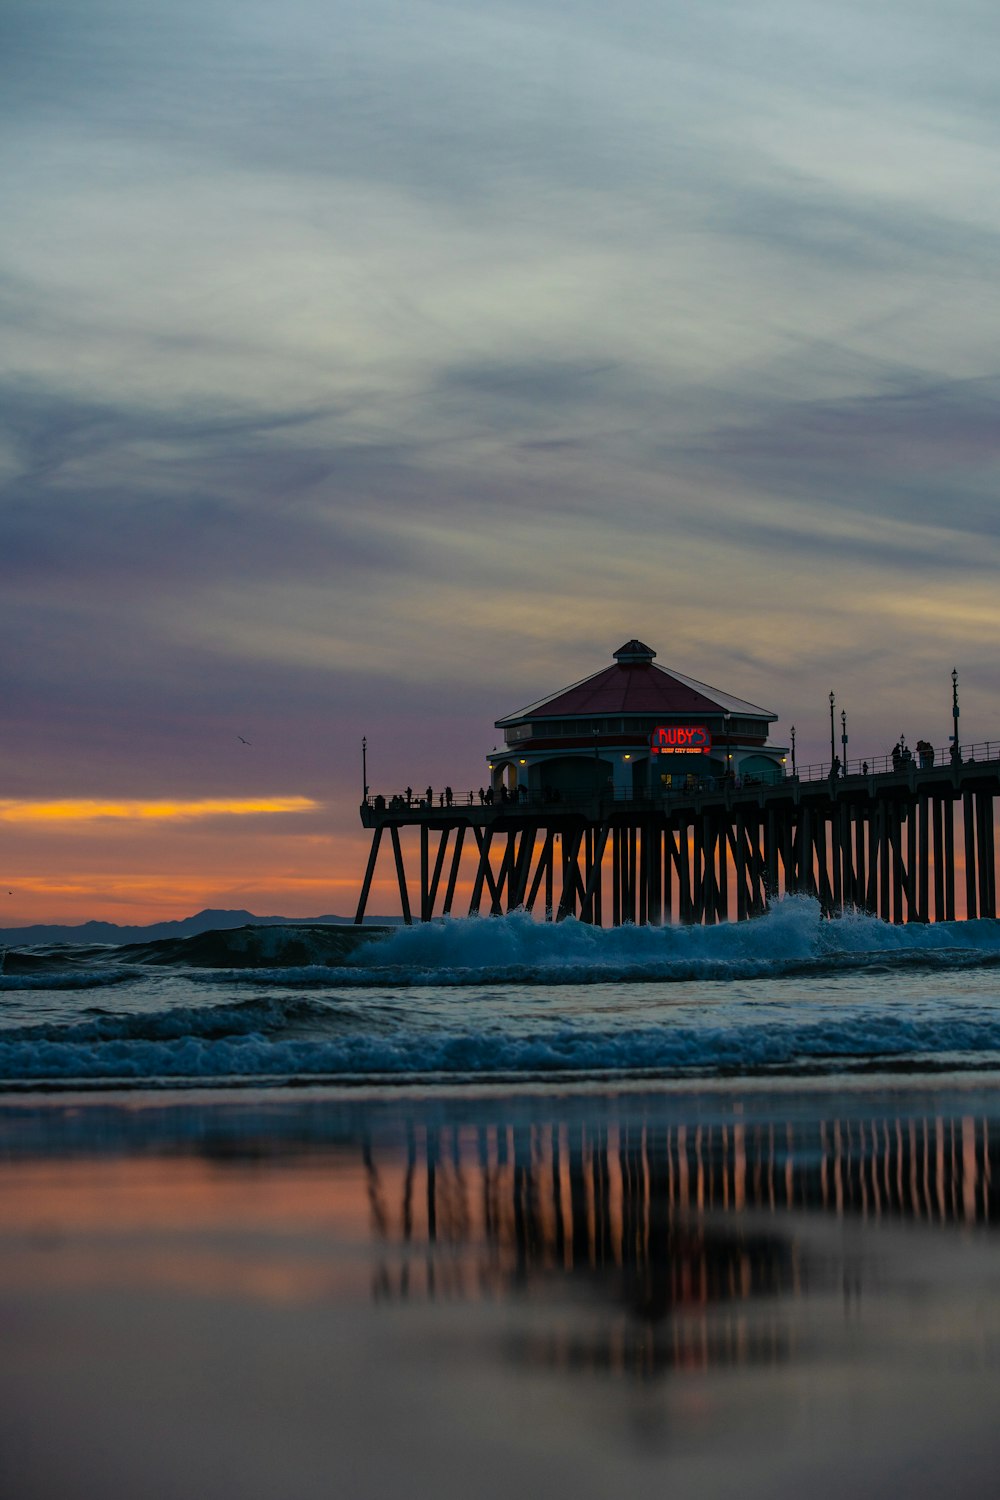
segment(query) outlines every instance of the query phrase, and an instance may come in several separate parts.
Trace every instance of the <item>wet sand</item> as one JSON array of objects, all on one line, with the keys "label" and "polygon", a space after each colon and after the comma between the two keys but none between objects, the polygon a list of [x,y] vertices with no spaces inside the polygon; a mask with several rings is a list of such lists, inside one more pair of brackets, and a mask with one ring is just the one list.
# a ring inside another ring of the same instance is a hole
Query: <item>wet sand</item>
[{"label": "wet sand", "polygon": [[577,1495],[654,1492],[688,1496],[988,1494],[999,1454],[996,1381],[1000,1362],[1000,1109],[993,1085],[973,1081],[912,1087],[900,1082],[836,1089],[408,1094],[378,1098],[310,1091],[239,1094],[21,1097],[0,1103],[0,1325],[0,1489],[16,1497],[300,1497]]}]

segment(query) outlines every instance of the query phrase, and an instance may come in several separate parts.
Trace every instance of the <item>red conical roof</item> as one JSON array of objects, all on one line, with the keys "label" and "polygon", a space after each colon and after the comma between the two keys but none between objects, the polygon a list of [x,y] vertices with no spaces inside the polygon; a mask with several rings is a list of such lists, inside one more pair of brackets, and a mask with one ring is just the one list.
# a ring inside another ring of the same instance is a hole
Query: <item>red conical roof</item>
[{"label": "red conical roof", "polygon": [[532,718],[567,716],[593,717],[620,714],[663,716],[698,716],[718,712],[775,720],[777,714],[676,672],[670,671],[653,663],[655,651],[634,639],[615,652],[616,663],[589,677],[496,722],[498,728]]}]

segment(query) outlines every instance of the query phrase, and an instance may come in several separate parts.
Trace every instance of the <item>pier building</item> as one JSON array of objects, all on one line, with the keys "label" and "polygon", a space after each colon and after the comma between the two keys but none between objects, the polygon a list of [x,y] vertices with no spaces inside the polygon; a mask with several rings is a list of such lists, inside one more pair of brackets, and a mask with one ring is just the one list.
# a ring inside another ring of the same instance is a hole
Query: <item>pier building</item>
[{"label": "pier building", "polygon": [[766,736],[777,714],[656,664],[656,651],[634,638],[613,653],[613,665],[495,722],[503,734],[503,748],[493,750],[488,761],[493,789],[521,798],[559,800],[609,794],[619,799],[648,798],[687,784],[753,778],[766,784],[782,779],[786,750],[768,745]]},{"label": "pier building", "polygon": [[854,907],[896,922],[997,916],[995,802],[1000,793],[1000,743],[962,746],[958,738],[957,674],[953,672],[952,741],[943,750],[920,741],[917,758],[900,745],[892,755],[853,762],[845,760],[801,768],[768,738],[776,713],[657,664],[653,649],[634,638],[613,653],[613,664],[495,722],[503,741],[492,748],[479,792],[371,792],[366,781],[360,819],[373,835],[355,920],[363,922],[383,842],[389,843],[404,923],[451,914],[459,903],[470,914],[528,910],[555,921],[571,915],[593,924],[711,923],[759,915],[775,897],[794,892],[815,896],[828,916]]}]

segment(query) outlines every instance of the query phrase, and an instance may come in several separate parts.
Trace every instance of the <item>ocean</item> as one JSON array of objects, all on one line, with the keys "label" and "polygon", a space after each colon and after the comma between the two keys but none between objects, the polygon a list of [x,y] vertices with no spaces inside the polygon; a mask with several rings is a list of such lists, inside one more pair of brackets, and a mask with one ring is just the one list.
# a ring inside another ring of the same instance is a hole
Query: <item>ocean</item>
[{"label": "ocean", "polygon": [[228,1087],[337,1084],[375,1088],[494,1082],[659,1081],[859,1076],[874,1071],[919,1075],[992,1069],[1000,1065],[1000,924],[987,921],[891,926],[861,914],[825,921],[814,899],[791,897],[759,920],[711,927],[596,929],[576,921],[545,925],[523,915],[452,920],[380,933],[352,948],[339,927],[270,927],[141,945],[39,948],[8,953],[0,977],[0,1081],[8,1089],[178,1088],[207,1083]]},{"label": "ocean", "polygon": [[1000,1366],[1000,923],[986,921],[893,927],[860,913],[826,921],[812,899],[791,897],[756,921],[705,928],[608,928],[538,923],[520,913],[365,933],[301,923],[150,943],[8,950],[0,977],[0,1442],[0,1483],[10,1495],[415,1495],[605,1494],[655,1485],[677,1495],[928,1494],[987,1492],[998,1456],[996,1380]]}]

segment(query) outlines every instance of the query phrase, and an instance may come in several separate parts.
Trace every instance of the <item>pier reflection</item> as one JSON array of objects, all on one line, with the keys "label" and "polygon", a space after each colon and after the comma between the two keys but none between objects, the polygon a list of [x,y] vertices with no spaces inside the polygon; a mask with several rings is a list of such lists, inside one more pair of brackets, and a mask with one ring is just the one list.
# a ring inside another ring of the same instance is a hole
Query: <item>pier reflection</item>
[{"label": "pier reflection", "polygon": [[364,1156],[373,1236],[379,1249],[372,1290],[377,1300],[525,1298],[568,1309],[565,1319],[547,1317],[522,1336],[516,1352],[530,1362],[651,1375],[668,1368],[783,1362],[794,1354],[795,1323],[787,1314],[790,1298],[835,1294],[849,1308],[861,1295],[870,1264],[828,1233],[836,1219],[872,1226],[987,1226],[1000,1218],[997,1122],[974,1117],[836,1118],[808,1123],[645,1124],[641,1122],[414,1127],[400,1153],[366,1142]]},{"label": "pier reflection", "polygon": [[219,1475],[245,1500],[358,1493],[455,1499],[538,1489],[598,1498],[616,1489],[713,1496],[896,1495],[905,1475],[907,1500],[995,1489],[1000,1300],[996,1242],[1000,1102],[994,1074],[975,1079],[875,1087],[611,1088],[353,1092],[298,1089],[6,1100],[0,1107],[0,1316],[7,1358],[0,1363],[5,1495],[202,1495]]},{"label": "pier reflection", "polygon": [[[523,1364],[649,1380],[673,1370],[798,1365],[818,1346],[837,1348],[843,1321],[883,1354],[890,1336],[902,1347],[923,1328],[929,1349],[996,1334],[992,1232],[1000,1220],[1000,1118],[993,1084],[943,1094],[951,1110],[928,1094],[889,1113],[886,1096],[842,1098],[806,1093],[733,1099],[665,1093],[365,1099],[274,1096],[131,1107],[125,1102],[10,1103],[0,1114],[5,1229],[0,1238],[0,1281],[21,1289],[84,1286],[95,1294],[123,1284],[319,1309],[361,1302],[385,1311],[479,1303],[464,1327],[501,1330],[508,1355]],[[437,1316],[420,1322],[421,1338],[455,1325]]]}]

